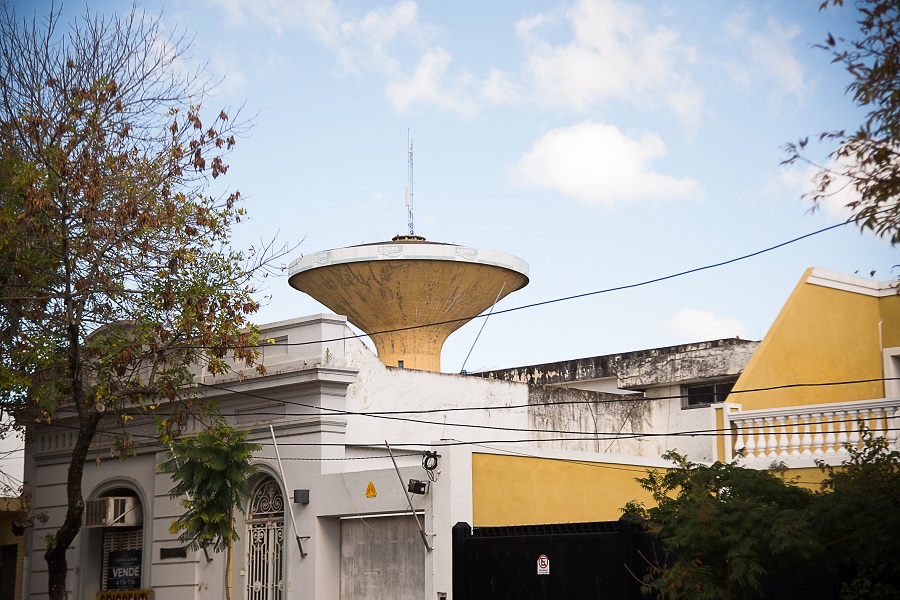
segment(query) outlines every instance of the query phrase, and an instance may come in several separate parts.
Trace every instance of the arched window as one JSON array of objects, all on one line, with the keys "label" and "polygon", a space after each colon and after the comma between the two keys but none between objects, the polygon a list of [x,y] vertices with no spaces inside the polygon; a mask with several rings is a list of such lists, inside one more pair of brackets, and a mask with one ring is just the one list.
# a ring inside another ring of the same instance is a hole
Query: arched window
[{"label": "arched window", "polygon": [[84,583],[83,593],[90,595],[100,592],[102,598],[136,598],[144,596],[134,595],[135,591],[144,589],[143,567],[147,558],[144,552],[144,520],[142,503],[135,491],[127,487],[114,487],[104,490],[100,496],[85,501],[83,542],[88,559],[81,573]]},{"label": "arched window", "polygon": [[282,600],[284,596],[284,583],[283,579],[284,565],[284,498],[280,488],[275,480],[268,476],[260,480],[253,490],[247,515],[247,546],[248,550],[247,567],[247,600]]}]

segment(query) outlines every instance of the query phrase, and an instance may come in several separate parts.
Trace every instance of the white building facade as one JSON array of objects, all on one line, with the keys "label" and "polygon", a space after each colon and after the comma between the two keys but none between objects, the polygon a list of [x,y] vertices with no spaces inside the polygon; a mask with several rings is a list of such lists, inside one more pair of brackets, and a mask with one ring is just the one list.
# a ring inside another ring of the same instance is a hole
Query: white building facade
[{"label": "white building facade", "polygon": [[[685,411],[678,393],[634,393],[652,387],[668,392],[672,377],[633,379],[629,390],[598,381],[616,376],[612,365],[641,364],[639,353],[612,356],[609,368],[589,374],[568,373],[546,382],[509,373],[475,377],[386,367],[349,329],[343,316],[317,315],[263,326],[260,338],[268,341],[260,357],[268,373],[234,373],[216,378],[198,373],[205,397],[217,401],[221,413],[263,447],[254,460],[258,473],[251,482],[252,496],[237,518],[233,565],[229,573],[224,554],[185,551],[170,527],[182,510],[179,499],[168,497],[174,482],[155,468],[168,457],[165,449],[155,442],[153,423],[138,413],[128,427],[136,442],[136,456],[122,461],[111,456],[112,436],[101,435],[84,471],[83,486],[89,517],[68,555],[71,598],[222,599],[229,585],[234,599],[259,600],[391,599],[452,598],[452,527],[457,522],[478,523],[478,499],[502,497],[503,490],[482,490],[473,472],[473,455],[523,456],[590,463],[600,461],[642,469],[665,466],[659,455],[671,446],[695,456],[713,455],[713,439],[700,437],[671,440],[639,434],[676,427],[714,428],[713,408]],[[45,544],[64,516],[67,464],[74,433],[63,424],[38,429],[26,447],[26,482],[32,494],[33,527],[28,528],[25,598],[47,598]],[[726,343],[723,353],[741,353],[727,369],[721,364],[700,375],[713,379],[740,369],[754,346]],[[708,354],[709,347],[695,345],[674,350],[682,357]],[[107,434],[122,430],[109,423]]]}]

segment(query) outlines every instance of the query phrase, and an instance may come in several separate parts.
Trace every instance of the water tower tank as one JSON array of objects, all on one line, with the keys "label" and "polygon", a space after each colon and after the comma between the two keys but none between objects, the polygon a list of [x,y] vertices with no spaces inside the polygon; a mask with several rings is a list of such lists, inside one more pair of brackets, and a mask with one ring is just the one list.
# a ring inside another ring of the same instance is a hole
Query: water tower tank
[{"label": "water tower tank", "polygon": [[325,251],[303,257],[290,264],[289,285],[308,294],[334,312],[343,315],[372,339],[380,359],[385,365],[440,372],[440,354],[444,342],[451,333],[488,308],[498,299],[528,284],[528,264],[521,259],[505,253],[449,244],[429,242],[419,236],[397,236],[390,242],[361,245]]}]

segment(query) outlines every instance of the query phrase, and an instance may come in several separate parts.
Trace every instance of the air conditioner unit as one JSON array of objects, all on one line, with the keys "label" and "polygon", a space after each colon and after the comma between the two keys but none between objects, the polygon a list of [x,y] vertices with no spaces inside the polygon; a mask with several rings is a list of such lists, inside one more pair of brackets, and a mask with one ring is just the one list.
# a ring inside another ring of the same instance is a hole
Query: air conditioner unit
[{"label": "air conditioner unit", "polygon": [[130,527],[142,525],[143,520],[142,509],[139,499],[135,497],[103,497],[87,501],[84,515],[84,526],[89,528],[94,527]]}]

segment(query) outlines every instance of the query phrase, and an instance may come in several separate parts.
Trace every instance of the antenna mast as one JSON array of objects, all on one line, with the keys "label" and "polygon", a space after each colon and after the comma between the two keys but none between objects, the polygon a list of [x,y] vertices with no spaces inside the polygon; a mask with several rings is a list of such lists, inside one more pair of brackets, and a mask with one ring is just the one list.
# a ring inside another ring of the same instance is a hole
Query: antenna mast
[{"label": "antenna mast", "polygon": [[406,190],[406,204],[408,211],[408,223],[409,235],[410,237],[414,236],[413,207],[413,143],[409,136],[409,131],[408,134],[409,147],[408,158],[408,184]]}]

